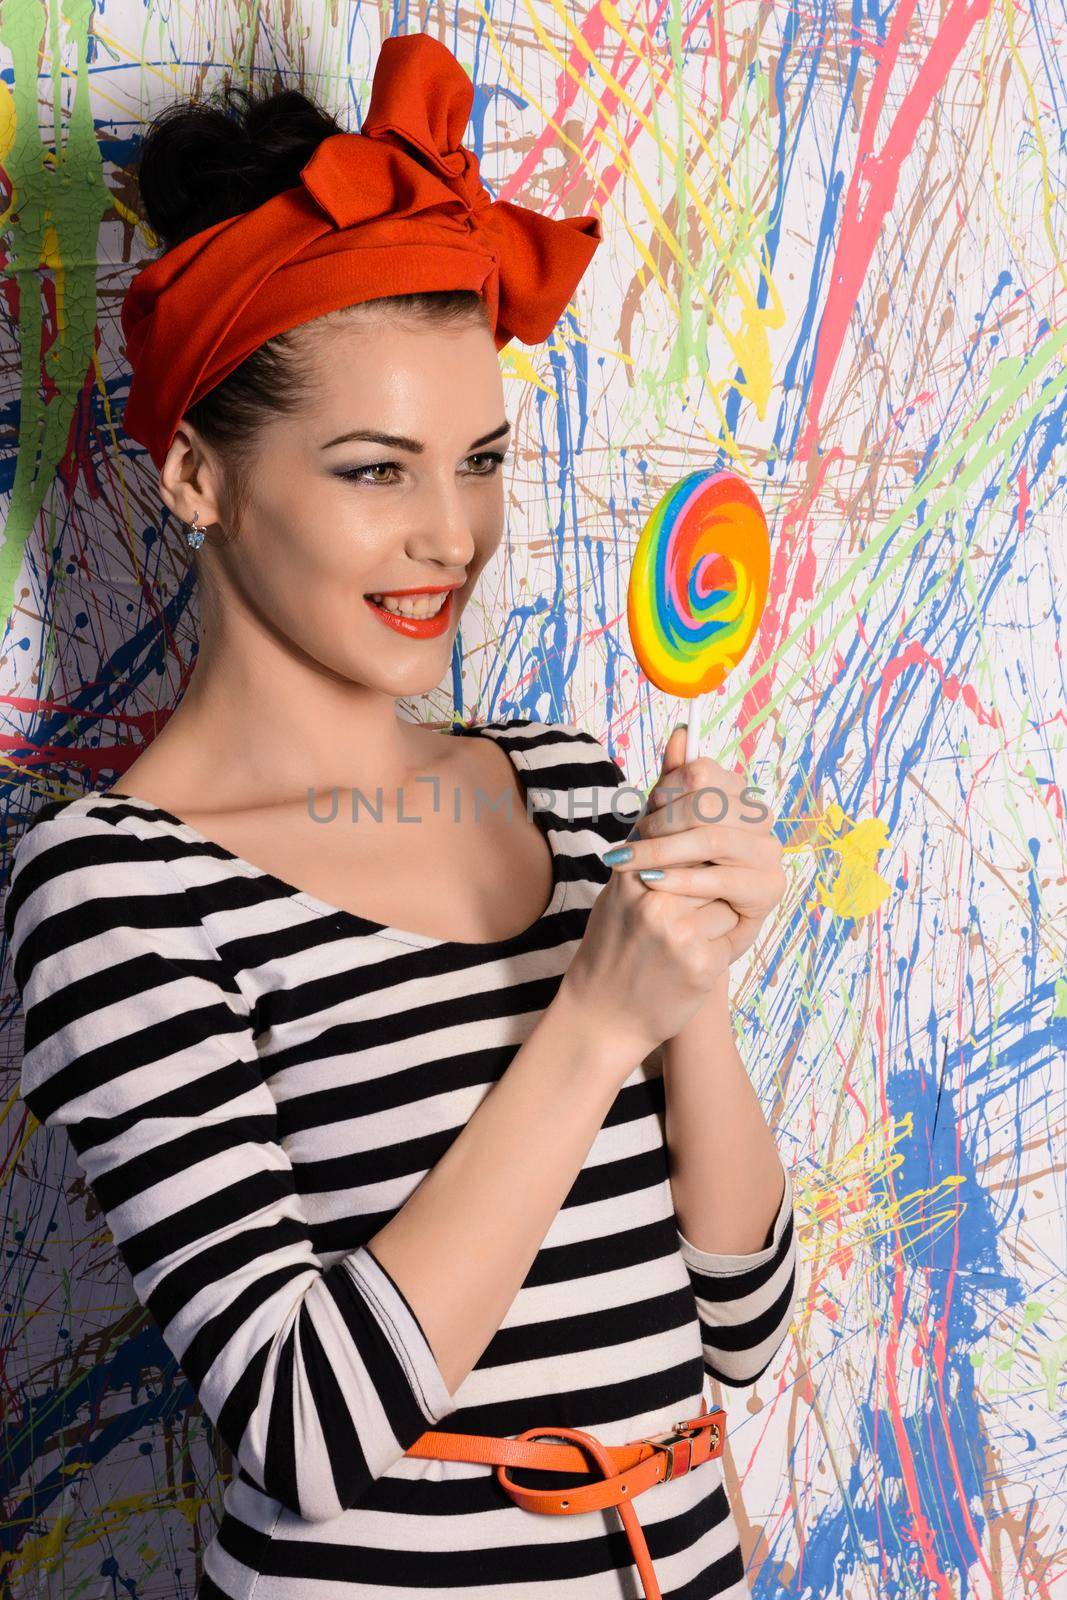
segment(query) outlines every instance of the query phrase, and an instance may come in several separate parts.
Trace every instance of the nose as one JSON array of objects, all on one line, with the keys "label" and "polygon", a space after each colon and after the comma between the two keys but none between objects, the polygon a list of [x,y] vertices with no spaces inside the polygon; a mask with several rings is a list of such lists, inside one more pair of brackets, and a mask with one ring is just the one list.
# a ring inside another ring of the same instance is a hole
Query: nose
[{"label": "nose", "polygon": [[449,484],[432,483],[420,499],[416,527],[409,536],[409,551],[414,560],[435,561],[440,565],[454,571],[469,569],[478,547],[472,522],[474,513],[471,490],[453,482]]}]

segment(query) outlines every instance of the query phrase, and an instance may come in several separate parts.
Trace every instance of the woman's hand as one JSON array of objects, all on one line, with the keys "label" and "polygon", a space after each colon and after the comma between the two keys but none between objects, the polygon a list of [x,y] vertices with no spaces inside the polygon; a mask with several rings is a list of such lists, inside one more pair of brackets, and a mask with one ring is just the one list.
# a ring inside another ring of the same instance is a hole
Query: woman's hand
[{"label": "woman's hand", "polygon": [[557,1000],[619,1047],[611,1053],[624,1081],[636,1061],[684,1028],[714,993],[728,967],[729,953],[722,936],[738,925],[737,913],[721,900],[701,901],[679,894],[657,895],[649,893],[633,873],[613,872],[591,907],[585,930],[558,989]]},{"label": "woman's hand", "polygon": [[694,906],[714,904],[733,909],[738,921],[719,935],[717,942],[728,949],[727,967],[752,945],[764,920],[784,894],[788,882],[781,864],[784,850],[773,832],[774,817],[757,800],[745,797],[745,780],[706,756],[684,764],[685,728],[674,729],[665,749],[661,773],[647,800],[647,809],[627,840],[634,853],[630,859],[611,870],[627,876],[648,868],[663,869],[664,877],[654,881],[637,880],[651,894],[678,896]]}]

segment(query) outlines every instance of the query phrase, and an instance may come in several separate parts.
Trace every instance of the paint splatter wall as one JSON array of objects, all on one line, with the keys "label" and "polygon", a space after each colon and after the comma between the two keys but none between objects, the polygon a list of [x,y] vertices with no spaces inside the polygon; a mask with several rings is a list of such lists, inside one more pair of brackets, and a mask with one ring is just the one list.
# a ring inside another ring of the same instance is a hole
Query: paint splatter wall
[{"label": "paint splatter wall", "polygon": [[[628,563],[645,516],[683,472],[719,463],[744,475],[762,498],[772,533],[772,598],[756,645],[716,699],[703,748],[765,788],[788,850],[789,893],[735,980],[740,1047],[796,1181],[804,1289],[787,1345],[752,1389],[712,1394],[729,1408],[728,1475],[756,1597],[1062,1597],[1067,1593],[1063,1450],[1067,977],[1064,970],[1063,626],[1067,115],[1063,8],[947,0],[938,8],[612,4],[395,12],[355,5],[4,0],[0,10],[3,320],[2,508],[4,854],[38,804],[112,783],[182,695],[196,656],[196,608],[182,531],[162,510],[148,459],[120,431],[128,380],[117,320],[123,288],[154,242],[137,219],[135,165],[141,128],[165,103],[233,76],[302,84],[358,128],[382,34],[427,29],[455,50],[477,87],[468,137],[493,195],[556,213],[602,212],[606,239],[551,341],[502,356],[515,445],[504,542],[466,614],[450,677],[410,715],[573,719],[603,736],[636,784],[650,785],[676,709],[636,670],[624,622]],[[20,1012],[5,964],[2,1596],[191,1597],[230,1465],[132,1288],[69,1147],[37,1128],[19,1098]]]}]

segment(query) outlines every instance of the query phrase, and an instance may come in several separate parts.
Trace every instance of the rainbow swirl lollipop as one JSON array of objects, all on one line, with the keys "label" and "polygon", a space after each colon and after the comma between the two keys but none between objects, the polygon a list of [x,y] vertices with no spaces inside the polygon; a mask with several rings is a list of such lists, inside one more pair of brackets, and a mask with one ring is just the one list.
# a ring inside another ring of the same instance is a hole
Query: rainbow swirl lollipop
[{"label": "rainbow swirl lollipop", "polygon": [[[627,614],[631,640],[639,665],[651,681],[666,692],[692,701],[717,689],[750,647],[766,602],[770,562],[769,533],[758,498],[743,480],[731,473],[710,469],[693,472],[674,485],[655,506],[639,537],[629,578]],[[696,755],[701,706],[692,706],[685,749],[687,762]]]}]

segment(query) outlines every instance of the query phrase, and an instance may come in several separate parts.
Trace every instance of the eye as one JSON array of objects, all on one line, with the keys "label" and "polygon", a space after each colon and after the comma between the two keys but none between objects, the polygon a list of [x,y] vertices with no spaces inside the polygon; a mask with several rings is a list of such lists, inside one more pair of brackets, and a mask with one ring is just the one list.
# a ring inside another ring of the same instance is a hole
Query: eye
[{"label": "eye", "polygon": [[496,474],[505,458],[504,453],[500,452],[483,452],[472,456],[468,460],[480,460],[488,462],[490,466],[485,470],[472,475],[490,477]]},{"label": "eye", "polygon": [[354,482],[382,482],[386,480],[368,478],[363,475],[386,470],[391,470],[396,467],[396,463],[380,462],[357,468],[340,470],[336,475],[344,480]]},{"label": "eye", "polygon": [[[399,471],[402,464],[395,462],[384,461],[354,468],[340,470],[336,475],[346,481],[381,485],[395,481],[388,478],[366,476],[370,474]],[[469,475],[473,477],[493,477],[497,475],[505,458],[504,452],[480,452],[467,457],[468,461],[489,463],[486,467],[473,471]]]}]

